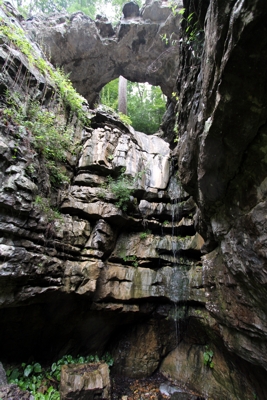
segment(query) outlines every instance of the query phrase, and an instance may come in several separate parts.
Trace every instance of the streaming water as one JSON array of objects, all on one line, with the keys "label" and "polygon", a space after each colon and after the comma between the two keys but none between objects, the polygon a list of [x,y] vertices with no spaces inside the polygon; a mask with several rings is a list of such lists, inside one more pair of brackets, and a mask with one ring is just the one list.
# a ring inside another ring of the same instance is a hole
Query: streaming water
[{"label": "streaming water", "polygon": [[171,299],[173,303],[173,307],[172,316],[175,326],[175,333],[176,347],[179,343],[180,327],[180,322],[185,318],[186,308],[183,304],[186,299],[188,290],[188,281],[186,268],[180,256],[180,248],[178,232],[178,228],[177,226],[180,219],[179,210],[179,198],[175,198],[172,202],[172,229],[171,233],[172,263],[172,275],[169,290]]}]

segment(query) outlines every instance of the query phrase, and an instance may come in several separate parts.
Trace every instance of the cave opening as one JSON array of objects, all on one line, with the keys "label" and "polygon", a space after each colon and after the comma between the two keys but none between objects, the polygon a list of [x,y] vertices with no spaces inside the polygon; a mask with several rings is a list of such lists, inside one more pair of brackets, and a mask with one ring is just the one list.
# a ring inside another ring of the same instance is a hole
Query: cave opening
[{"label": "cave opening", "polygon": [[[126,122],[133,126],[135,130],[151,135],[156,133],[160,128],[163,116],[166,110],[166,105],[167,97],[162,92],[161,88],[150,84],[146,82],[136,82],[124,79],[125,84],[124,89],[120,90],[120,77],[111,81],[102,88],[100,95],[100,105],[119,113],[120,117]],[[121,102],[123,102],[123,106],[121,106]]]}]

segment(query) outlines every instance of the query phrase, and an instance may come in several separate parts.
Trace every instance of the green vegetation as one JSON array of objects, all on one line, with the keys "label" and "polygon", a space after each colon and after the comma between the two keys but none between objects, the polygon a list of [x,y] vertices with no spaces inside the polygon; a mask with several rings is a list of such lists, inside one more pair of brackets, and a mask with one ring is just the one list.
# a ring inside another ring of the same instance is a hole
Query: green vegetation
[{"label": "green vegetation", "polygon": [[169,6],[171,9],[174,16],[177,16],[175,15],[179,14],[183,15],[185,11],[185,8],[179,9],[179,8],[176,2],[175,1],[171,1],[169,4]]},{"label": "green vegetation", "polygon": [[[187,44],[190,44],[192,42],[198,42],[199,40],[200,34],[204,31],[201,28],[195,12],[191,12],[187,17],[183,17],[181,21],[185,26],[185,30],[187,38]],[[179,8],[175,1],[172,1],[169,6],[171,9],[174,16],[178,14],[182,15],[183,16],[186,14],[186,8],[183,8],[179,9]],[[165,33],[165,35],[166,36],[162,35],[162,39],[166,42],[167,40],[166,44],[171,43],[171,37],[167,38]]]},{"label": "green vegetation", "polygon": [[84,124],[89,123],[88,117],[87,117],[86,113],[83,108],[83,105],[87,103],[85,99],[80,95],[77,92],[73,87],[73,86],[67,75],[64,74],[63,70],[57,69],[50,71],[52,78],[57,85],[60,97],[67,109],[69,108],[72,114],[76,114],[80,121]]},{"label": "green vegetation", "polygon": [[177,40],[173,38],[174,33],[173,33],[169,36],[168,37],[166,33],[165,33],[161,35],[160,36],[162,40],[166,45],[166,46],[168,45],[175,46],[177,44]]},{"label": "green vegetation", "polygon": [[[160,87],[148,85],[149,84],[136,83],[128,81],[127,84],[127,114],[131,121],[125,121],[133,126],[135,130],[143,132],[147,134],[153,134],[157,131],[162,120],[162,117],[166,109],[165,105],[166,101],[165,97],[162,93]],[[118,110],[118,79],[115,79],[107,84],[101,91],[101,103],[117,112]]]},{"label": "green vegetation", "polygon": [[[102,12],[106,10],[108,5],[108,10],[111,10],[112,16],[118,19],[120,15],[123,4],[125,4],[125,0],[14,0],[14,2],[17,7],[25,16],[40,12],[46,13],[50,13],[58,11],[65,10],[71,13],[77,11],[81,11],[85,14],[90,16],[91,18],[95,18],[96,14]],[[141,7],[141,0],[136,1]]]},{"label": "green vegetation", "polygon": [[71,364],[80,364],[104,361],[111,367],[113,364],[113,360],[110,354],[106,353],[103,357],[99,358],[96,354],[95,356],[91,355],[85,357],[79,356],[75,358],[70,355],[66,355],[56,362],[49,368],[42,368],[39,363],[34,363],[28,364],[22,363],[20,366],[13,369],[9,368],[6,372],[9,384],[16,384],[23,390],[27,390],[33,395],[35,400],[59,400],[60,398],[59,392],[60,376],[62,365]]},{"label": "green vegetation", "polygon": [[52,208],[50,204],[48,199],[41,196],[37,195],[35,199],[35,204],[42,212],[46,214],[49,222],[53,221],[57,219],[62,219],[62,216],[60,212],[56,209]]},{"label": "green vegetation", "polygon": [[141,240],[143,240],[147,238],[150,233],[151,235],[151,231],[149,230],[148,230],[144,232],[139,233],[141,234],[139,235]]},{"label": "green vegetation", "polygon": [[134,189],[134,180],[132,177],[125,175],[125,169],[123,169],[121,175],[117,178],[113,178],[110,176],[107,177],[107,183],[101,186],[100,190],[98,192],[98,196],[101,198],[105,198],[105,194],[104,190],[107,190],[113,193],[117,201],[115,205],[125,211],[127,210],[130,201],[130,197]]},{"label": "green vegetation", "polygon": [[37,67],[41,73],[49,75],[52,80],[55,84],[58,97],[61,102],[65,107],[66,111],[70,111],[72,114],[76,114],[83,123],[87,122],[86,112],[83,109],[83,105],[87,101],[75,91],[71,82],[61,69],[54,70],[49,63],[42,58],[37,56],[37,57],[31,44],[25,34],[25,32],[14,24],[10,24],[8,20],[0,19],[0,35],[6,37],[14,47],[20,50],[27,58],[30,64]]},{"label": "green vegetation", "polygon": [[125,175],[123,172],[117,179],[113,179],[113,178],[109,176],[108,179],[108,189],[114,194],[117,199],[116,206],[120,208],[124,211],[126,211],[130,200],[130,196],[134,190],[133,185],[133,178]]},{"label": "green vegetation", "polygon": [[123,259],[124,262],[128,263],[130,262],[133,266],[137,268],[138,266],[138,261],[136,256],[134,255],[130,256],[124,256]]},{"label": "green vegetation", "polygon": [[189,42],[197,41],[200,34],[203,30],[200,29],[199,22],[200,21],[196,20],[196,16],[195,12],[192,13],[190,13],[187,18],[184,18],[183,21],[185,21],[186,27],[186,29],[185,29],[188,39]]},{"label": "green vegetation", "polygon": [[208,348],[208,346],[205,346],[205,351],[203,355],[203,359],[204,365],[208,366],[210,368],[214,368],[213,355],[214,355],[213,351]]},{"label": "green vegetation", "polygon": [[[24,98],[17,93],[6,92],[6,100],[7,106],[4,110],[5,121],[26,129],[30,141],[37,152],[44,160],[49,173],[51,185],[58,186],[69,182],[69,179],[65,172],[64,168],[60,167],[58,163],[66,161],[66,152],[72,144],[73,129],[66,125],[64,114],[71,118],[75,114],[83,125],[88,124],[88,118],[83,106],[87,101],[76,92],[67,76],[59,69],[53,69],[51,65],[37,54],[29,41],[23,30],[14,24],[11,24],[9,19],[0,18],[0,36],[16,49],[20,50],[27,58],[29,64],[37,68],[53,82],[55,87],[54,101],[57,106],[55,113],[50,111],[47,107],[42,106],[42,101],[33,101],[28,93]],[[19,140],[18,140],[13,151],[13,158],[16,159],[19,148]],[[34,173],[34,166],[32,165],[27,167],[27,171],[30,175]]]},{"label": "green vegetation", "polygon": [[[131,176],[125,174],[125,168],[122,168],[120,175],[116,178],[109,176],[107,178],[107,182],[101,185],[101,186],[97,193],[98,197],[105,199],[106,197],[106,190],[112,193],[115,197],[117,201],[115,205],[120,208],[126,212],[130,202],[130,198],[134,191],[137,183],[139,179],[142,179],[142,177],[145,173],[145,170],[138,172],[134,178]],[[113,160],[113,156],[108,156],[108,160]],[[133,200],[136,201],[136,199]]]},{"label": "green vegetation", "polygon": [[132,125],[132,121],[129,116],[126,115],[120,112],[119,113],[119,117],[122,122],[127,125]]},{"label": "green vegetation", "polygon": [[60,169],[56,164],[57,161],[65,161],[66,157],[66,151],[69,148],[71,141],[72,130],[67,128],[61,123],[54,113],[44,110],[39,102],[29,101],[24,103],[18,94],[7,91],[6,94],[6,102],[8,106],[4,110],[5,118],[22,127],[26,128],[29,134],[32,134],[33,145],[35,149],[44,159],[50,175],[50,180],[52,185],[56,186],[62,183],[68,183],[69,179]]}]

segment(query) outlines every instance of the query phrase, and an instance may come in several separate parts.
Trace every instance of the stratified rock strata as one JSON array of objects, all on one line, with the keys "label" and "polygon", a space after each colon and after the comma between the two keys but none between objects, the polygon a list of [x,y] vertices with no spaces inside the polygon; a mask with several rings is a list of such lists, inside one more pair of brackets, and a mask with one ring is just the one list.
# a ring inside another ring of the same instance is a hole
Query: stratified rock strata
[{"label": "stratified rock strata", "polygon": [[[46,164],[37,152],[28,129],[5,117],[5,88],[13,88],[25,98],[37,99],[43,108],[55,110],[54,83],[4,38],[0,52],[1,74],[0,145],[0,317],[2,322],[0,348],[2,357],[7,359],[54,358],[57,354],[111,351],[115,361],[114,372],[133,377],[148,376],[160,367],[165,375],[186,385],[201,396],[224,399],[265,399],[267,395],[266,378],[266,212],[266,70],[262,67],[267,59],[266,30],[267,5],[262,1],[246,2],[198,2],[187,0],[183,16],[172,17],[169,8],[155,1],[140,11],[132,4],[124,9],[124,17],[116,30],[101,16],[95,22],[82,14],[50,16],[45,22],[42,18],[24,22],[29,32],[51,52],[52,60],[69,71],[77,88],[93,103],[102,86],[122,73],[128,79],[159,84],[170,98],[178,74],[177,89],[179,103],[170,105],[162,128],[177,140],[170,145],[157,135],[148,137],[123,124],[118,117],[99,109],[90,112],[91,126],[84,127],[61,110],[58,117],[73,128],[72,147],[61,167],[71,182],[56,188],[51,185]],[[180,44],[168,49],[159,37],[164,32],[174,32]],[[112,185],[122,183],[129,194],[124,202]],[[209,365],[204,365],[204,353],[210,351]],[[192,23],[198,30],[187,29],[190,15]],[[49,208],[47,204],[59,209],[61,216]]]}]

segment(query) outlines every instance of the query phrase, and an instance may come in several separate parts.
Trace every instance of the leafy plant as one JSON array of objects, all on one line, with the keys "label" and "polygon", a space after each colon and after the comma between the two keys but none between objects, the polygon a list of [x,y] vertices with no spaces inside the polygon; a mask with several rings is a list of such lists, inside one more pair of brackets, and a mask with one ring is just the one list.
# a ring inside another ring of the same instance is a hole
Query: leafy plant
[{"label": "leafy plant", "polygon": [[203,359],[204,365],[208,366],[210,368],[214,368],[213,355],[214,355],[213,351],[208,348],[208,346],[205,346],[205,351],[203,355]]},{"label": "leafy plant", "polygon": [[168,37],[166,33],[165,33],[161,35],[160,36],[162,40],[163,41],[164,41],[166,45],[167,45],[171,44],[169,45],[174,46],[177,44],[177,39],[173,39],[174,32],[169,36]]},{"label": "leafy plant", "polygon": [[127,125],[132,125],[132,122],[130,117],[120,112],[119,113],[119,117],[121,121]]},{"label": "leafy plant", "polygon": [[172,92],[172,99],[176,101],[180,100],[179,99],[177,92]]},{"label": "leafy plant", "polygon": [[107,179],[108,180],[107,187],[115,196],[117,200],[116,205],[118,207],[125,211],[127,210],[130,199],[130,195],[131,195],[134,189],[134,182],[133,178],[126,175],[125,176],[124,171],[116,180],[109,176]]},{"label": "leafy plant", "polygon": [[179,14],[183,15],[185,11],[185,8],[183,8],[179,10],[179,8],[176,2],[175,1],[171,1],[169,5],[169,8],[171,8],[172,13],[175,17],[178,13]]},{"label": "leafy plant", "polygon": [[52,221],[54,221],[56,219],[62,219],[62,215],[61,214],[58,210],[54,209],[51,207],[48,199],[41,196],[37,195],[35,199],[35,205],[37,205],[40,209],[40,210],[46,214],[49,222]]},{"label": "leafy plant", "polygon": [[151,235],[151,231],[149,230],[145,231],[147,232],[141,232],[140,235],[139,234],[141,240],[143,240],[147,238],[150,233]]},{"label": "leafy plant", "polygon": [[138,267],[138,264],[137,257],[134,255],[130,256],[124,256],[123,259],[124,262],[131,262],[134,267]]},{"label": "leafy plant", "polygon": [[[62,365],[71,364],[80,364],[96,362],[100,361],[99,355],[93,355],[72,357],[71,355],[65,355],[56,362],[52,364],[51,368],[42,368],[39,363],[34,363],[30,364],[22,363],[21,366],[13,369],[9,368],[6,372],[8,380],[8,383],[12,383],[18,385],[23,390],[28,390],[33,395],[35,400],[60,400],[60,395],[58,390],[60,381],[61,369]],[[106,362],[109,366],[113,366],[113,359],[110,353],[106,353],[100,360]]]},{"label": "leafy plant", "polygon": [[33,145],[36,151],[42,156],[43,156],[50,174],[50,180],[53,185],[58,185],[69,181],[68,177],[63,173],[55,162],[58,161],[64,161],[66,158],[66,153],[71,143],[72,130],[67,128],[57,120],[58,119],[54,113],[44,110],[39,103],[31,100],[27,102],[23,102],[18,93],[11,93],[7,90],[6,95],[6,102],[8,106],[5,108],[4,113],[5,117],[10,119],[18,125],[26,128],[29,133],[33,135]]},{"label": "leafy plant", "polygon": [[68,108],[69,107],[73,114],[76,114],[80,120],[84,123],[88,123],[88,119],[86,113],[83,109],[83,105],[87,103],[85,99],[81,95],[77,93],[68,77],[63,70],[59,68],[51,72],[52,77],[57,85],[61,98]]}]

